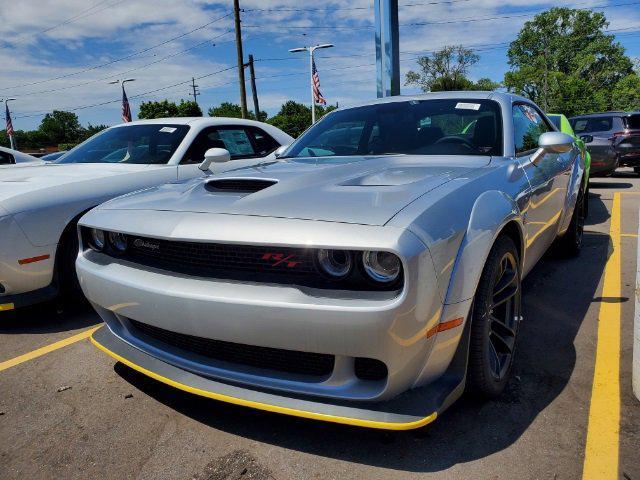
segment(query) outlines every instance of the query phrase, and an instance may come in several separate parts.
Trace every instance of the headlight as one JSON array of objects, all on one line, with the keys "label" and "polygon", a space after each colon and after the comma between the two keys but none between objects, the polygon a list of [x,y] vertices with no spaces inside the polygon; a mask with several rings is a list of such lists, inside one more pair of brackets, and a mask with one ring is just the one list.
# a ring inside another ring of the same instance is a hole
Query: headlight
[{"label": "headlight", "polygon": [[349,274],[352,268],[352,259],[351,255],[348,251],[340,250],[330,250],[322,249],[318,251],[317,256],[318,263],[323,272],[329,276],[335,279],[343,278]]},{"label": "headlight", "polygon": [[362,258],[364,269],[368,276],[375,281],[382,283],[389,283],[395,281],[399,276],[401,269],[401,264],[400,260],[395,254],[381,251],[364,251]]},{"label": "headlight", "polygon": [[110,245],[116,253],[122,253],[126,250],[127,246],[127,238],[124,234],[115,232],[109,232],[108,237]]},{"label": "headlight", "polygon": [[105,231],[93,228],[89,232],[89,247],[94,250],[99,252],[103,250],[105,245]]}]

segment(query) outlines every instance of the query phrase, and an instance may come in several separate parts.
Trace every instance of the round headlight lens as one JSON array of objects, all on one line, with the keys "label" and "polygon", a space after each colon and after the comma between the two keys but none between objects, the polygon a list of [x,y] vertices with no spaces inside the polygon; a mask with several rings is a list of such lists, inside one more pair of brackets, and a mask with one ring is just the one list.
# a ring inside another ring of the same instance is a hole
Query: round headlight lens
[{"label": "round headlight lens", "polygon": [[365,251],[362,258],[365,271],[370,278],[378,282],[385,283],[389,283],[395,281],[399,276],[401,269],[401,263],[399,258],[395,254],[381,251]]},{"label": "round headlight lens", "polygon": [[104,247],[105,243],[105,231],[93,228],[90,231],[89,245],[93,250],[98,251],[102,251]]},{"label": "round headlight lens", "polygon": [[118,253],[122,253],[126,250],[127,246],[127,238],[124,234],[115,232],[109,232],[108,234],[109,242],[112,248]]},{"label": "round headlight lens", "polygon": [[318,251],[317,256],[318,262],[324,273],[333,278],[337,279],[342,278],[348,275],[352,268],[352,258],[349,252],[342,250],[332,250],[322,249]]}]

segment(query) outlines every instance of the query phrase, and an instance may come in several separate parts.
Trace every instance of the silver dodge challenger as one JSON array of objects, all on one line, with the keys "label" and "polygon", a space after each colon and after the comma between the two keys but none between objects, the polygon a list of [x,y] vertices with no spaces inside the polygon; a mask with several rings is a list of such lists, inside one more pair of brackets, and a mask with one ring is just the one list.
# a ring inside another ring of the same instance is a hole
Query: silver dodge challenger
[{"label": "silver dodge challenger", "polygon": [[223,150],[208,154],[205,175],[187,182],[156,187],[109,201],[86,214],[79,223],[80,251],[76,266],[83,291],[108,326],[93,333],[93,344],[119,361],[155,379],[185,391],[244,406],[320,420],[374,428],[404,430],[429,424],[467,389],[487,399],[501,394],[512,370],[521,316],[521,281],[552,244],[566,256],[580,253],[584,219],[583,160],[571,137],[557,131],[537,106],[523,97],[491,92],[449,92],[380,100],[331,112],[271,161],[216,175],[217,163],[228,159]]}]

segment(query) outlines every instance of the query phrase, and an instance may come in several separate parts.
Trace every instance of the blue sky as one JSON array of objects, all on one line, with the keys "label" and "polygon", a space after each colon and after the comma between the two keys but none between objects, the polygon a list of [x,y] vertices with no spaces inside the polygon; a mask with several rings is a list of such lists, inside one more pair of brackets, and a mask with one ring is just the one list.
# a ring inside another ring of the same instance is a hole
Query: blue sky
[{"label": "blue sky", "polygon": [[[189,98],[191,77],[196,77],[201,93],[198,100],[204,110],[225,101],[238,102],[236,55],[233,32],[232,1],[174,0],[59,0],[55,2],[0,0],[0,98],[16,97],[12,105],[15,129],[36,129],[45,111],[71,109],[97,104],[101,105],[76,110],[82,124],[115,124],[120,122],[119,89],[107,82],[119,78],[136,78],[126,86],[135,117],[141,101]],[[375,63],[373,32],[373,0],[332,0],[321,2],[286,0],[241,0],[245,58],[251,52],[256,60],[256,76],[261,108],[273,115],[283,102],[290,99],[309,103],[308,64],[305,54],[288,54],[288,48],[320,43],[334,43],[336,48],[319,51],[317,59],[323,94],[329,102],[344,105],[375,97]],[[507,43],[513,40],[524,22],[537,12],[556,5],[584,8],[595,7],[606,14],[613,32],[632,57],[640,58],[640,3],[632,0],[563,2],[540,0],[399,0],[401,67],[403,74],[415,66],[415,59],[420,53],[451,44],[463,44],[476,49],[481,58],[469,75],[474,79],[485,77],[500,81],[508,67],[506,61]],[[402,86],[402,94],[415,93],[416,89]]]}]

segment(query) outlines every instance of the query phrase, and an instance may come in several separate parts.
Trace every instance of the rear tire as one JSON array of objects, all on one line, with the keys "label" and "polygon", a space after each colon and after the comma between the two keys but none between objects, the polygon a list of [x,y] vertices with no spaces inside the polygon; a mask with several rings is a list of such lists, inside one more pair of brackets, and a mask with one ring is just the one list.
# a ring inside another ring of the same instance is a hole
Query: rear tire
[{"label": "rear tire", "polygon": [[587,199],[585,197],[584,192],[580,189],[569,227],[563,236],[557,241],[557,250],[560,255],[566,257],[574,257],[579,255],[581,250],[582,245],[585,217]]},{"label": "rear tire", "polygon": [[508,236],[500,236],[492,248],[485,264],[475,296],[472,309],[467,387],[470,392],[485,398],[495,398],[501,394],[509,380],[514,358],[518,328],[521,318],[521,274],[519,256],[514,242]]},{"label": "rear tire", "polygon": [[71,227],[66,230],[62,237],[56,261],[58,289],[61,297],[64,299],[74,299],[78,296],[82,296],[81,289],[75,267],[75,262],[78,255],[79,247],[75,221]]}]

